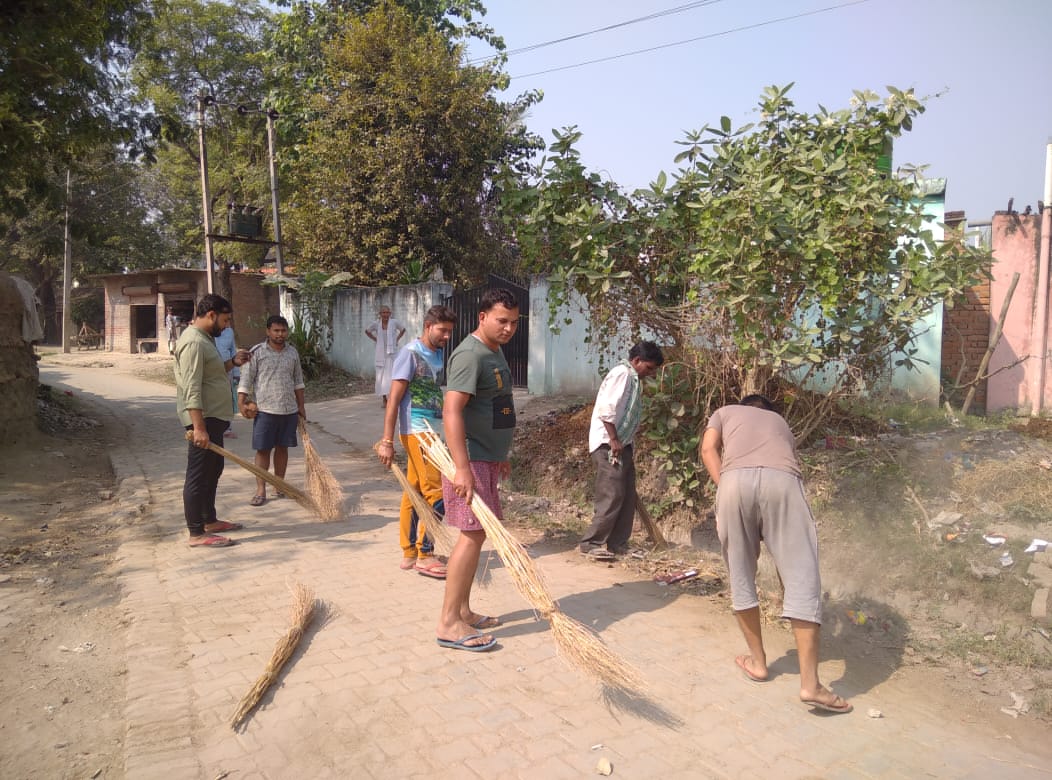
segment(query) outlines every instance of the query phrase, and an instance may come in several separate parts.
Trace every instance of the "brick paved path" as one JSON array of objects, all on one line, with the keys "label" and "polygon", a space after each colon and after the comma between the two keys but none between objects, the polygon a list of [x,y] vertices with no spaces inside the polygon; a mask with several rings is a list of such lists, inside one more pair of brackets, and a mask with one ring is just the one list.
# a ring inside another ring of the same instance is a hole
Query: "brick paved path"
[{"label": "brick paved path", "polygon": [[[877,676],[859,658],[824,661],[821,676],[856,704],[854,714],[822,717],[798,705],[794,659],[785,632],[769,632],[773,679],[764,685],[750,684],[736,673],[732,657],[743,649],[730,615],[707,601],[665,589],[622,569],[602,567],[568,553],[536,548],[539,565],[564,611],[596,629],[613,649],[644,672],[652,691],[648,702],[604,701],[595,685],[557,658],[545,623],[536,621],[491,552],[486,587],[476,590],[475,611],[502,616],[498,650],[480,655],[441,649],[433,641],[443,583],[398,569],[396,484],[368,450],[379,429],[379,412],[371,395],[308,405],[313,439],[356,507],[348,520],[327,525],[313,520],[291,500],[273,500],[259,510],[248,506],[255,478],[229,463],[220,485],[220,517],[246,523],[236,547],[221,550],[189,549],[181,513],[182,471],[186,460],[169,388],[96,371],[67,369],[52,383],[67,383],[112,411],[128,428],[127,446],[113,450],[124,502],[147,504],[146,514],[120,547],[119,572],[127,621],[126,775],[130,778],[580,778],[594,776],[598,758],[606,756],[619,778],[974,778],[1047,777],[1052,747],[998,739],[943,708],[938,694],[917,696],[917,672]],[[307,635],[283,676],[237,734],[226,725],[238,702],[264,668],[278,638],[289,625],[290,583],[308,584],[328,606],[329,618]],[[230,448],[250,458],[249,423],[238,419]],[[302,481],[301,451],[293,451],[289,478]],[[871,706],[885,712],[880,720],[865,716]]]}]

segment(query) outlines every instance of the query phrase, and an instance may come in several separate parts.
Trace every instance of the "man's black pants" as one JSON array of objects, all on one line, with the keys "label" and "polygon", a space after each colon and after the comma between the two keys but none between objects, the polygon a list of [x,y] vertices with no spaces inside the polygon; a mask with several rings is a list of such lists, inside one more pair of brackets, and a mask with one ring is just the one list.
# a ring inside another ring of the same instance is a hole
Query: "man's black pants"
[{"label": "man's black pants", "polygon": [[[205,533],[204,524],[217,521],[215,503],[218,483],[224,468],[224,457],[210,450],[195,446],[192,442],[188,442],[188,453],[183,495],[185,520],[191,536],[199,536]],[[229,427],[229,422],[218,418],[207,417],[205,422],[210,441],[214,444],[222,446],[224,433]],[[186,430],[191,431],[193,426],[188,426]]]}]

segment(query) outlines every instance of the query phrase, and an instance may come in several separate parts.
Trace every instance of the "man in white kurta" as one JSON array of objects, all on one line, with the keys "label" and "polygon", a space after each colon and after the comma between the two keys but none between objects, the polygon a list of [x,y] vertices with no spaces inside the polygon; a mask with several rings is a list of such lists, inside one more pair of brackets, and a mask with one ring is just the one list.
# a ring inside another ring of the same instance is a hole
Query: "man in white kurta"
[{"label": "man in white kurta", "polygon": [[365,329],[365,335],[375,342],[374,364],[376,369],[375,392],[382,400],[382,404],[385,408],[392,379],[392,371],[395,357],[398,351],[398,342],[405,332],[405,326],[399,321],[391,317],[391,309],[384,305],[379,311],[377,320]]}]

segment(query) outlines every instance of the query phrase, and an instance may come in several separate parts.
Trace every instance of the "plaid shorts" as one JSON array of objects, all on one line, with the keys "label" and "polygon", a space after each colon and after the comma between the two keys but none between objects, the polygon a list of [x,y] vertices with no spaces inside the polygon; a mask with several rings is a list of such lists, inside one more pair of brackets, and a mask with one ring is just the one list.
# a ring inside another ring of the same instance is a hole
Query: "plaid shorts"
[{"label": "plaid shorts", "polygon": [[[498,489],[500,469],[500,462],[471,461],[470,465],[474,479],[474,492],[476,499],[484,502],[498,519],[502,519],[502,514]],[[461,531],[473,531],[484,530],[472,511],[461,497],[454,492],[453,483],[442,476],[442,488],[445,511],[444,519],[446,524]]]}]

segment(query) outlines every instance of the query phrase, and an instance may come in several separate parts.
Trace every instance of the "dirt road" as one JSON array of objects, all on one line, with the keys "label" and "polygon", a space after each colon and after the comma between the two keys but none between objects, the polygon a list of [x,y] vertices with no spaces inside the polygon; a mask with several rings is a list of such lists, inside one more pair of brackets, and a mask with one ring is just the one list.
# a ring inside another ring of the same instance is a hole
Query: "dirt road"
[{"label": "dirt road", "polygon": [[[6,705],[0,732],[0,759],[7,777],[440,777],[577,778],[592,775],[600,758],[611,761],[615,776],[628,778],[764,777],[1047,777],[1052,753],[1046,729],[1026,719],[990,716],[946,687],[941,671],[892,662],[895,656],[850,654],[830,642],[822,666],[823,679],[856,704],[850,716],[819,716],[796,702],[795,658],[786,634],[769,631],[773,679],[762,686],[747,682],[734,671],[733,656],[742,649],[726,606],[538,543],[530,548],[563,610],[598,631],[611,648],[644,672],[650,687],[647,699],[604,699],[596,686],[557,657],[545,623],[536,621],[493,555],[488,556],[488,585],[478,591],[474,607],[501,616],[500,649],[479,655],[442,650],[432,640],[442,583],[398,570],[397,489],[368,450],[379,430],[374,398],[370,396],[311,404],[312,438],[350,496],[353,513],[345,521],[322,525],[290,501],[272,501],[260,509],[248,507],[254,479],[230,464],[219,487],[221,517],[246,523],[239,544],[226,550],[191,549],[185,543],[180,497],[186,452],[173,410],[172,389],[125,374],[127,357],[109,367],[45,363],[42,379],[91,404],[108,438],[117,481],[115,496],[105,500],[104,469],[79,494],[94,490],[96,515],[56,511],[48,518],[48,531],[19,507],[18,495],[29,491],[12,477],[11,459],[22,454],[5,452],[4,526],[50,534],[53,527],[97,525],[96,547],[61,551],[51,585],[36,581],[50,561],[33,541],[22,564],[6,558],[0,583],[0,683]],[[243,729],[235,733],[226,725],[235,705],[260,673],[279,635],[287,628],[288,584],[303,581],[327,604],[328,620],[311,630],[277,685]],[[58,496],[78,475],[20,468],[20,477]],[[235,450],[249,454],[249,423],[238,420]],[[294,456],[288,477],[302,481],[302,461]]]}]

